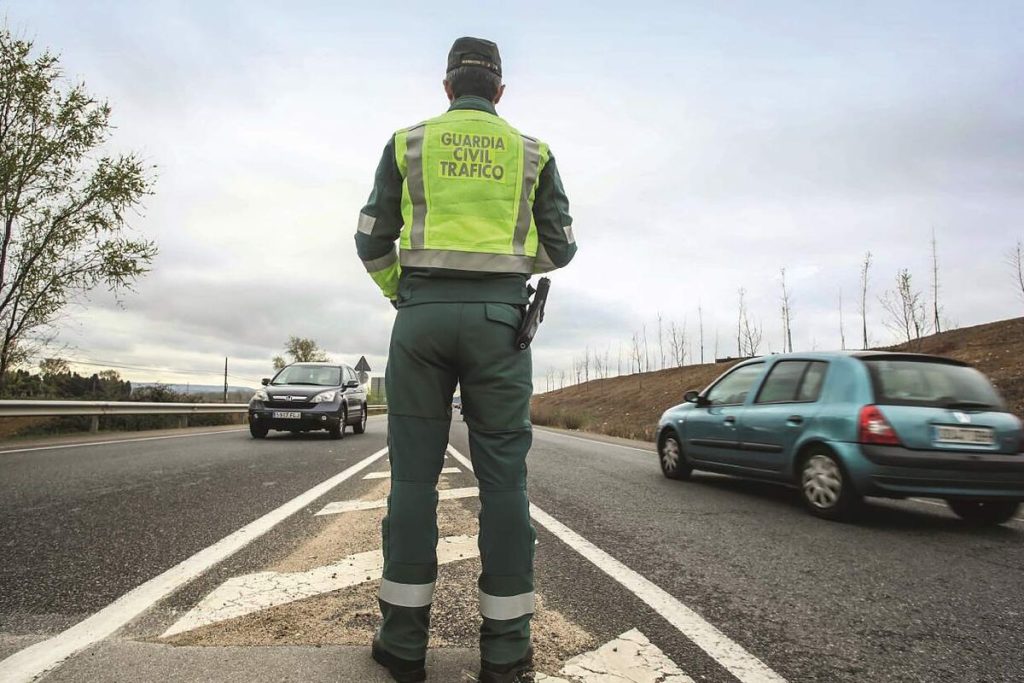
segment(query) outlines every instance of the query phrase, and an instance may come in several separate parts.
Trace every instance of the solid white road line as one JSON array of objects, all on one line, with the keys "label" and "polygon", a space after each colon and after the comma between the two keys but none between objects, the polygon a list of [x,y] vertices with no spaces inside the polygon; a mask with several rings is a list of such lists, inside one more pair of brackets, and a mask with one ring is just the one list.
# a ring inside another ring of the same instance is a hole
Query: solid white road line
[{"label": "solid white road line", "polygon": [[[162,634],[162,638],[281,605],[381,579],[383,574],[383,555],[380,548],[348,556],[337,562],[305,571],[284,573],[268,571],[232,577],[216,588]],[[437,563],[442,565],[479,556],[477,535],[461,535],[440,538],[437,547]]]},{"label": "solid white road line", "polygon": [[[354,511],[359,511],[383,508],[387,506],[387,498],[369,501],[363,500],[354,500],[334,502],[328,504],[318,512],[314,516],[337,514]],[[438,500],[452,500],[479,496],[479,490],[475,487],[447,489],[438,491]]]},{"label": "solid white road line", "polygon": [[10,454],[38,451],[63,449],[93,446],[99,446],[111,444],[131,443],[183,438],[237,433],[248,431],[244,429],[235,429],[217,431],[147,437],[88,442],[55,445],[6,450],[0,450],[0,456]]},{"label": "solid white road line", "polygon": [[6,683],[26,683],[57,666],[73,654],[109,636],[157,602],[258,538],[291,515],[305,507],[338,485],[370,466],[388,451],[385,447],[284,504],[127,593],[100,611],[59,634],[22,650],[0,661],[0,679]]},{"label": "solid white road line", "polygon": [[[743,683],[785,683],[785,679],[674,597],[638,573],[617,560],[536,506],[531,504],[531,516],[546,529],[627,589],[649,606]],[[472,463],[449,444],[449,452],[466,467],[472,470]]]},{"label": "solid white road line", "polygon": [[[375,472],[372,472],[364,476],[363,479],[381,479],[390,478],[392,472],[388,471],[379,471]],[[447,468],[442,468],[441,474],[456,474],[462,471],[456,467],[449,467]]]},{"label": "solid white road line", "polygon": [[563,438],[570,439],[596,445],[606,446],[636,451],[648,454],[656,454],[656,450],[652,447],[651,449],[646,449],[610,442],[590,438],[586,438],[565,434],[561,432],[534,426],[534,430],[547,434],[554,435]]}]

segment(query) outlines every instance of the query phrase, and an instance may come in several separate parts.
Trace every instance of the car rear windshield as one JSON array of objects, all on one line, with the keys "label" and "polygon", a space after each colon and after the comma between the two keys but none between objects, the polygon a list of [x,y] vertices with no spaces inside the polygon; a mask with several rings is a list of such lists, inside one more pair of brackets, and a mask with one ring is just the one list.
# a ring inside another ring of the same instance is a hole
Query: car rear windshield
[{"label": "car rear windshield", "polygon": [[272,385],[299,385],[322,386],[339,386],[341,382],[341,368],[325,366],[314,366],[292,365],[283,369],[272,381]]},{"label": "car rear windshield", "polygon": [[986,377],[980,372],[970,367],[928,360],[896,359],[863,359],[870,371],[875,391],[875,399],[878,404],[941,407],[953,409],[1006,410],[1004,401]]}]

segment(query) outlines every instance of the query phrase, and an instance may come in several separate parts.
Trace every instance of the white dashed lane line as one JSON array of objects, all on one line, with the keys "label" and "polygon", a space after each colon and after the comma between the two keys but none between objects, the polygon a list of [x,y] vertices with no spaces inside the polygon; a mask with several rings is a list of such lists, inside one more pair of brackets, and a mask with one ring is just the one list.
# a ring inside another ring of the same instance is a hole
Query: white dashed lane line
[{"label": "white dashed lane line", "polygon": [[[353,511],[358,511],[385,508],[387,504],[387,498],[371,501],[355,500],[332,502],[315,514],[316,516],[338,514]],[[478,497],[479,491],[477,487],[467,487],[469,488],[447,489],[438,491],[438,497],[440,501],[474,497]]]},{"label": "white dashed lane line", "polygon": [[[346,557],[338,562],[301,572],[283,573],[268,571],[234,577],[223,583],[163,633],[164,638],[203,626],[239,617],[276,606],[381,579],[383,571],[383,554],[379,548]],[[477,536],[461,535],[438,539],[437,560],[440,565],[479,556]]]},{"label": "white dashed lane line", "polygon": [[[785,679],[743,648],[698,614],[658,586],[596,546],[532,503],[530,508],[533,519],[571,548],[596,566],[646,604],[743,683],[785,683]],[[454,458],[472,472],[472,463],[449,444],[448,450]]]},{"label": "white dashed lane line", "polygon": [[[363,477],[365,479],[383,479],[390,478],[392,472],[388,471],[379,471],[375,472],[371,472]],[[441,474],[457,474],[462,471],[456,467],[448,467],[441,470]]]},{"label": "white dashed lane line", "polygon": [[106,607],[61,633],[19,651],[0,662],[0,681],[7,683],[27,683],[60,665],[64,660],[83,649],[111,635],[130,621],[204,572],[245,547],[283,521],[342,483],[369,467],[388,452],[386,447],[368,456],[345,470],[310,489],[127,593]]}]

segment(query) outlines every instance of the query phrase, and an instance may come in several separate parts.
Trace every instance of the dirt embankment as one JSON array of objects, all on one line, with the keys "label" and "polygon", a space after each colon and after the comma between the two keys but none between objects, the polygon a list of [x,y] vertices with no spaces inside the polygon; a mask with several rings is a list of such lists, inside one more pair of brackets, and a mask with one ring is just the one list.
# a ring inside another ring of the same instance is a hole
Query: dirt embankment
[{"label": "dirt embankment", "polygon": [[[614,378],[602,379],[535,396],[531,405],[535,424],[564,427],[629,438],[652,440],[659,416],[668,408],[681,402],[683,394],[690,389],[702,389],[732,364],[722,363],[689,366]],[[1017,415],[1024,415],[1024,317],[940,333],[910,343],[888,348],[889,350],[908,351],[942,355],[969,362],[990,377]]]}]

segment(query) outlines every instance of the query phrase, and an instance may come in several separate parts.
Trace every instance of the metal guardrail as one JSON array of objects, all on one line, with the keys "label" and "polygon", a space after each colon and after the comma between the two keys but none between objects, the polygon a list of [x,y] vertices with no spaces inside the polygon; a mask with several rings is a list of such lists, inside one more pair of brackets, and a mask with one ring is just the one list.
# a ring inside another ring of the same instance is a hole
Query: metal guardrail
[{"label": "metal guardrail", "polygon": [[0,417],[12,417],[35,416],[43,417],[58,416],[145,415],[156,414],[173,415],[243,413],[247,412],[248,404],[218,403],[169,403],[118,401],[48,401],[0,400]]},{"label": "metal guardrail", "polygon": [[[41,417],[64,416],[143,415],[240,414],[247,413],[248,403],[168,403],[150,402],[108,401],[0,400],[0,417],[13,417],[36,416]],[[387,405],[368,405],[368,413],[381,413],[386,412]]]}]

